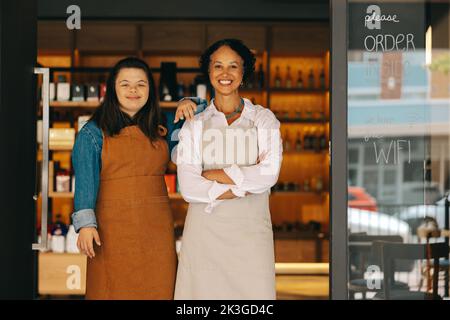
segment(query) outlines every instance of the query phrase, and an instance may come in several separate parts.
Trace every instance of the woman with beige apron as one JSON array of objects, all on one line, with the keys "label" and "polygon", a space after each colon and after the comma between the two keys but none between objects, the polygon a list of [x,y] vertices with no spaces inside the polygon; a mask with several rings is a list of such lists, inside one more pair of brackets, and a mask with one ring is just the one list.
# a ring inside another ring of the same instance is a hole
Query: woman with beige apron
[{"label": "woman with beige apron", "polygon": [[[243,75],[223,67],[220,71],[209,71],[210,81],[216,92],[216,97],[204,111],[185,123],[179,135],[180,140],[176,160],[180,187],[183,198],[190,203],[184,227],[176,281],[175,299],[275,299],[275,269],[273,236],[269,206],[270,187],[277,181],[281,162],[281,145],[279,135],[279,122],[270,111],[238,96],[239,106],[232,112],[225,112],[226,96],[229,84],[237,80],[238,87]],[[247,62],[242,43],[232,39],[228,39],[211,46],[200,60],[210,64],[208,70],[214,69],[214,63],[220,63],[222,66],[240,61],[239,67]],[[191,104],[188,100],[179,106],[188,109]],[[229,96],[235,95],[237,90],[235,87]]]}]

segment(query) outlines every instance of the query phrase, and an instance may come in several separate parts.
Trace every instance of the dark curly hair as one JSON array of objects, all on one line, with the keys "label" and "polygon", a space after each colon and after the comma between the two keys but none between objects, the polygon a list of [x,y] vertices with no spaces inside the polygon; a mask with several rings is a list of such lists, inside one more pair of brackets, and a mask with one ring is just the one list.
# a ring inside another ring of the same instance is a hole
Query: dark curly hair
[{"label": "dark curly hair", "polygon": [[241,40],[229,38],[230,39],[223,39],[216,42],[206,49],[204,53],[201,56],[199,62],[201,71],[202,71],[209,83],[209,67],[212,54],[216,51],[223,46],[227,46],[237,53],[244,61],[243,72],[243,81],[246,82],[251,76],[255,70],[255,63],[256,59],[254,54],[250,50]]}]

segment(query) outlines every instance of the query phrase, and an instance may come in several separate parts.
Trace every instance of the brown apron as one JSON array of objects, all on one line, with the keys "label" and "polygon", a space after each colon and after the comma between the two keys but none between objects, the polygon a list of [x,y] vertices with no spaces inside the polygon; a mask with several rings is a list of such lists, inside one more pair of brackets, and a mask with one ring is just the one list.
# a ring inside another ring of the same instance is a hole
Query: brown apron
[{"label": "brown apron", "polygon": [[130,126],[121,130],[119,134],[113,137],[104,136],[102,152],[102,163],[99,193],[96,209],[96,214],[101,242],[101,247],[94,245],[96,257],[92,259],[88,257],[86,299],[173,299],[176,265],[176,257],[173,222],[164,176],[169,159],[167,143],[162,139],[152,144],[137,126]]}]

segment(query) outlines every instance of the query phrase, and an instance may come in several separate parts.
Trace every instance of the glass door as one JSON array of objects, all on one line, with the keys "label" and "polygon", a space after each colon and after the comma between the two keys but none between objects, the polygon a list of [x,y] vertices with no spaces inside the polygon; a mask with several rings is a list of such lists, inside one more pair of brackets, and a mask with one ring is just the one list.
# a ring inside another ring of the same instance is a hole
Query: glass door
[{"label": "glass door", "polygon": [[346,91],[347,104],[346,179],[347,185],[346,236],[346,299],[435,299],[448,297],[448,193],[450,189],[450,78],[449,25],[450,1],[360,1],[350,0],[347,4],[347,84]]}]

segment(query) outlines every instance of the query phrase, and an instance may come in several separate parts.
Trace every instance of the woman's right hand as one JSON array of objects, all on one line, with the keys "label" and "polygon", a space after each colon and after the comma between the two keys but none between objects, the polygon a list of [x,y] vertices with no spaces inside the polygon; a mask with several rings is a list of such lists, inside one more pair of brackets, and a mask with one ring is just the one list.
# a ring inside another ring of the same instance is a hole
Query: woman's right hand
[{"label": "woman's right hand", "polygon": [[93,241],[95,241],[98,246],[101,246],[101,243],[99,235],[97,229],[94,227],[85,227],[80,229],[77,244],[77,246],[81,253],[85,253],[88,257],[93,258],[95,257],[95,253],[93,245]]},{"label": "woman's right hand", "polygon": [[182,100],[184,101],[179,102],[177,108],[175,116],[174,123],[176,123],[180,120],[182,120],[185,118],[188,120],[192,120],[194,117],[194,113],[197,109],[197,107],[196,103],[195,103],[189,99]]}]

